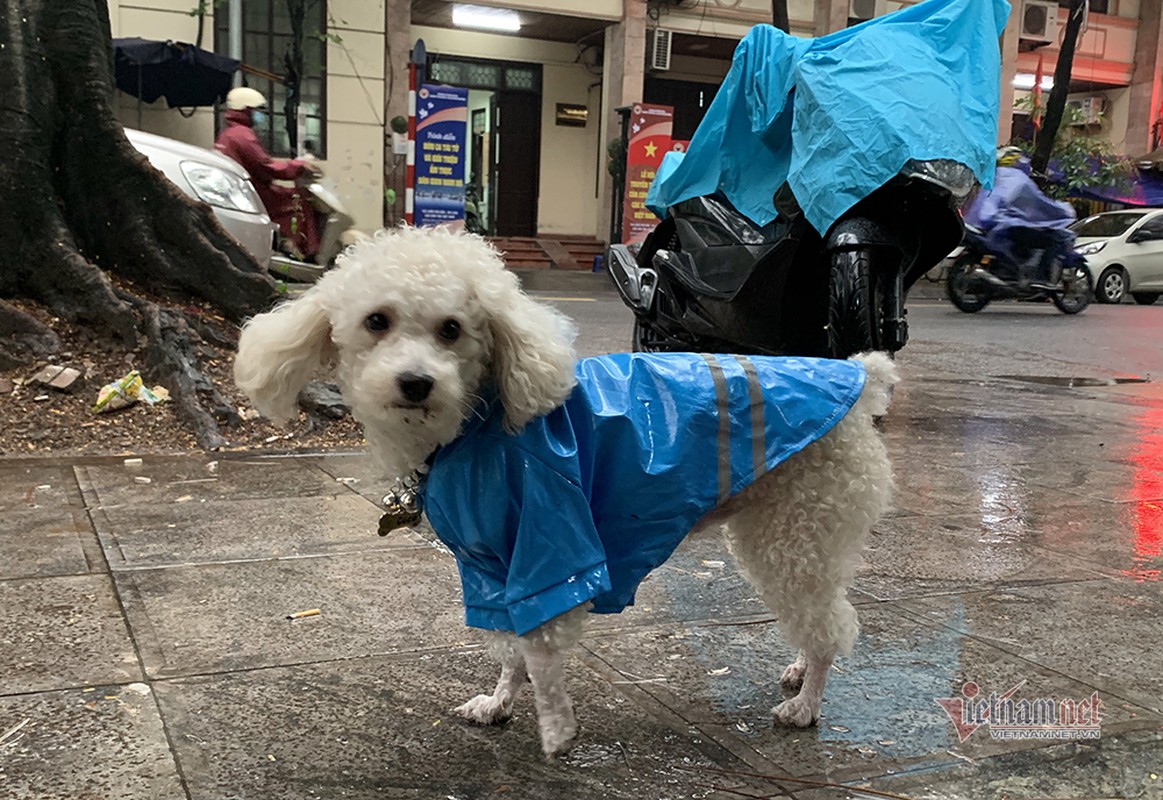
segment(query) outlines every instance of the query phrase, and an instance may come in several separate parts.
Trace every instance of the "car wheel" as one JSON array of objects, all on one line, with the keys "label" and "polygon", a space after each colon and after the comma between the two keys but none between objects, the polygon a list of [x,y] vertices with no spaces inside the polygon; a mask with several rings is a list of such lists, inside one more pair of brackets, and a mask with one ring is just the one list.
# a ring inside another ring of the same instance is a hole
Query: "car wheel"
[{"label": "car wheel", "polygon": [[1159,297],[1161,293],[1151,292],[1133,292],[1132,297],[1137,304],[1144,305],[1153,305]]},{"label": "car wheel", "polygon": [[1095,295],[1097,300],[1102,303],[1120,303],[1126,294],[1128,280],[1125,272],[1122,267],[1112,266],[1103,271],[1095,288]]}]

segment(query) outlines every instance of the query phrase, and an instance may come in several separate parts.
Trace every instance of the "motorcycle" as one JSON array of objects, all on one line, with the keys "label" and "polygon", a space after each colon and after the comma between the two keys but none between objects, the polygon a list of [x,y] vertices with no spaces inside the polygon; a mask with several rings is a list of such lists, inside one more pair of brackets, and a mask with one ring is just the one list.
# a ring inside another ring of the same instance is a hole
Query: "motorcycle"
[{"label": "motorcycle", "polygon": [[480,235],[487,235],[487,230],[482,220],[482,204],[480,200],[480,187],[476,184],[466,184],[464,210],[465,228],[468,232]]},{"label": "motorcycle", "polygon": [[676,205],[636,251],[625,245],[613,245],[607,255],[608,269],[624,302],[635,312],[633,346],[636,351],[698,351],[843,357],[867,350],[899,351],[909,339],[905,303],[908,289],[952,250],[961,238],[959,207],[976,183],[972,171],[953,161],[910,162],[896,177],[852,208],[821,236],[809,222],[786,183],[776,195],[777,219],[761,227],[736,210],[723,195],[693,198]]},{"label": "motorcycle", "polygon": [[1077,314],[1089,305],[1093,296],[1093,282],[1084,258],[1075,252],[1069,241],[1064,241],[1052,248],[1041,281],[1031,277],[1034,268],[1030,264],[1030,259],[1041,259],[1041,254],[1035,249],[1023,259],[1016,260],[1001,253],[990,253],[983,229],[967,225],[964,252],[958,257],[949,271],[946,287],[949,299],[961,311],[968,313],[980,311],[995,299],[1013,299],[1025,301],[1042,301],[1049,299],[1064,314]]},{"label": "motorcycle", "polygon": [[297,282],[314,282],[333,265],[335,259],[345,247],[367,236],[354,228],[354,221],[333,189],[324,184],[321,171],[317,169],[295,182],[309,199],[308,213],[315,214],[316,229],[320,232],[318,252],[309,259],[297,258],[281,249],[276,240],[276,247],[270,262],[269,271],[278,277]]},{"label": "motorcycle", "polygon": [[1075,220],[1075,213],[1069,205],[1048,198],[1027,173],[1028,161],[1018,158],[1010,165],[997,167],[992,191],[978,196],[966,211],[964,248],[949,270],[946,285],[948,297],[957,308],[967,313],[980,311],[996,298],[1039,302],[1049,298],[1064,314],[1077,314],[1088,306],[1093,295],[1093,282],[1084,257],[1074,252],[1075,235],[1069,227]]},{"label": "motorcycle", "polygon": [[909,288],[950,253],[962,239],[960,210],[981,181],[992,179],[999,82],[997,36],[1005,27],[1007,5],[976,0],[930,0],[815,40],[801,40],[758,25],[739,43],[728,75],[683,154],[666,153],[650,186],[644,204],[662,220],[640,245],[614,244],[607,252],[606,265],[623,300],[634,313],[633,347],[641,351],[684,350],[844,357],[866,350],[898,351],[909,341],[905,302]]}]

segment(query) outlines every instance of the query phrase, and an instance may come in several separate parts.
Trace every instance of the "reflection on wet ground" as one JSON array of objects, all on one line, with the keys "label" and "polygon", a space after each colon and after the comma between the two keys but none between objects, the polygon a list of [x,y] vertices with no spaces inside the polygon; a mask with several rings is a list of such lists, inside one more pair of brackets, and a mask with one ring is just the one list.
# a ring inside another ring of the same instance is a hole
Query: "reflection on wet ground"
[{"label": "reflection on wet ground", "polygon": [[[150,459],[134,469],[115,459],[72,463],[12,462],[0,467],[0,605],[0,796],[18,798],[618,798],[841,797],[999,798],[1163,798],[1163,678],[1157,648],[1163,637],[1163,396],[1155,383],[912,374],[907,374],[882,429],[897,464],[897,507],[877,528],[852,594],[863,630],[853,655],[836,663],[819,726],[806,730],[772,729],[769,711],[781,698],[778,673],[793,656],[717,538],[692,539],[642,586],[637,605],[621,616],[599,619],[569,667],[583,733],[578,747],[557,765],[541,760],[528,696],[510,724],[474,729],[449,718],[448,707],[492,684],[493,670],[474,633],[462,627],[456,568],[423,530],[381,539],[374,534],[380,484],[363,456]],[[316,608],[320,615],[288,622],[293,611]]]}]

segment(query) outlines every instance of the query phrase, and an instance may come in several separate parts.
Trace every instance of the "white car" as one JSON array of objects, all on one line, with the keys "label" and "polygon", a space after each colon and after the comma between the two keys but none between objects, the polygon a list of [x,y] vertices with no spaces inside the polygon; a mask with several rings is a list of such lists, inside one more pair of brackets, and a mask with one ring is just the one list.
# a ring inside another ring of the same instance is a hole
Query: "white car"
[{"label": "white car", "polygon": [[268,267],[271,261],[275,228],[245,170],[236,162],[216,152],[164,137],[126,127],[125,132],[132,145],[148,159],[150,163],[186,194],[211,206],[222,227],[236,239],[263,267]]},{"label": "white car", "polygon": [[1120,303],[1129,293],[1138,304],[1149,305],[1155,302],[1163,291],[1163,209],[1130,209],[1098,214],[1075,222],[1071,227],[1076,235],[1075,250],[1085,258],[1094,281],[1096,300],[1105,303]]}]

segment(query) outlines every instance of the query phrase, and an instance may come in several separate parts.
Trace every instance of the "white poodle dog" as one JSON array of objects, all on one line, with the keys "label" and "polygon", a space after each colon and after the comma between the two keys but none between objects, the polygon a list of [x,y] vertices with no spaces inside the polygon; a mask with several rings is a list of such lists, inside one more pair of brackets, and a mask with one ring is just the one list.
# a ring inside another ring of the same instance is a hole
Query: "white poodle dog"
[{"label": "white poodle dog", "polygon": [[[835,655],[849,651],[859,630],[855,610],[847,598],[869,529],[888,508],[893,483],[890,460],[872,421],[886,412],[896,369],[884,354],[866,354],[849,361],[678,355],[619,355],[578,361],[572,348],[573,328],[562,315],[524,295],[494,248],[480,237],[438,229],[401,228],[353,245],[307,293],[249,321],[242,331],[235,368],[236,382],[264,415],[280,421],[296,416],[298,391],[321,372],[333,373],[387,476],[428,475],[424,509],[436,531],[458,557],[469,625],[488,629],[502,670],[494,691],[470,699],[455,711],[470,722],[489,724],[507,721],[526,678],[532,684],[543,751],[550,757],[568,750],[578,729],[563,675],[564,653],[579,640],[587,611],[615,611],[632,601],[634,587],[691,529],[721,527],[740,566],[799,654],[779,680],[794,695],[772,710],[776,723],[802,727],[817,722],[826,680]],[[795,399],[764,408],[768,383],[780,384],[785,361],[800,377],[826,370],[845,399],[836,411],[798,422]],[[626,538],[657,523],[666,529],[667,540],[641,561],[618,565],[605,527]],[[777,454],[764,444],[763,423],[774,419],[814,430]],[[628,469],[639,462],[657,483],[622,500],[629,512],[612,511]],[[588,553],[578,569],[547,580],[531,574],[566,551]],[[588,380],[622,381],[603,390],[596,422],[578,418]],[[736,453],[728,405],[754,441]],[[615,446],[595,445],[587,431],[610,423],[616,429]],[[471,538],[492,523],[508,549]],[[681,373],[677,389],[659,388],[667,371]],[[550,445],[515,445],[533,435],[549,437]],[[517,486],[502,499],[490,480]],[[645,417],[663,427],[646,433],[636,428]],[[679,449],[678,439],[694,440],[689,451]]]}]

